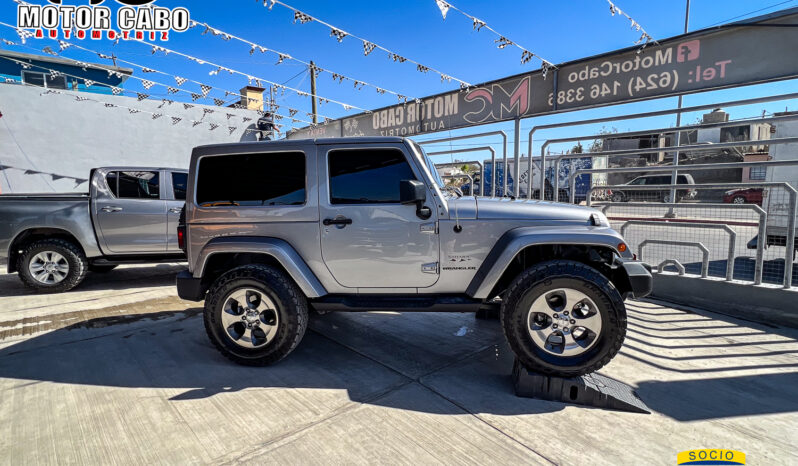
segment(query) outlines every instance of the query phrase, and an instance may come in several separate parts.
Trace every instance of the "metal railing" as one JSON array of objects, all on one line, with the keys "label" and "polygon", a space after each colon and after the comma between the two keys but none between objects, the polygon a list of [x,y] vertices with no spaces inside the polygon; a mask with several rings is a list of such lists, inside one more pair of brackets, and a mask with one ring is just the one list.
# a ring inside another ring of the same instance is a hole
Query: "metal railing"
[{"label": "metal railing", "polygon": [[[508,139],[507,134],[503,131],[491,131],[480,133],[421,141],[417,142],[420,145],[443,143],[498,135],[502,137],[503,143],[502,157],[503,163],[503,186],[502,193],[506,196],[507,188],[507,153]],[[491,156],[492,163],[491,167],[492,173],[492,193],[491,197],[495,197],[496,185],[496,173],[497,173],[495,152],[493,148],[489,146],[483,146],[476,148],[456,149],[452,149],[448,151],[439,151],[426,154],[429,155],[441,155],[458,153],[473,152],[479,150],[490,150],[492,157]],[[484,170],[481,178],[484,187]],[[480,192],[484,194],[484,189]],[[518,161],[516,161],[516,166],[518,165]]]},{"label": "metal railing", "polygon": [[[482,151],[487,151],[491,153],[492,173],[492,190],[491,197],[495,197],[495,180],[496,174],[495,165],[496,157],[495,150],[490,146],[482,146],[478,147],[461,149],[456,149],[432,152],[427,153],[428,156],[446,155],[457,153],[466,153]],[[479,164],[481,172],[480,177],[481,184],[480,189],[480,194],[484,196],[485,188],[484,165],[479,162],[458,162],[454,163],[435,164],[436,167],[453,166],[475,163]]]},{"label": "metal railing", "polygon": [[[641,261],[644,261],[644,252],[645,246],[652,244],[656,244],[676,246],[694,247],[699,249],[702,253],[701,278],[708,278],[709,260],[710,253],[709,249],[700,242],[665,240],[646,239],[638,245],[638,256]],[[680,263],[681,269],[681,275],[684,275],[685,269]],[[658,268],[662,271],[663,264],[661,262]]]}]

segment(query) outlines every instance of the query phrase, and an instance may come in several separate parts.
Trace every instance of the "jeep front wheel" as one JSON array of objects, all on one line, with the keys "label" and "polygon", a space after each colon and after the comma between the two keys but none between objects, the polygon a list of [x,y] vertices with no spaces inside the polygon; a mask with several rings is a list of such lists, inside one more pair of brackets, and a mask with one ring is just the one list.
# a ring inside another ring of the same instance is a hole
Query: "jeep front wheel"
[{"label": "jeep front wheel", "polygon": [[308,307],[306,299],[294,282],[278,269],[263,265],[248,265],[233,269],[217,279],[209,292],[205,305],[204,322],[207,334],[213,343],[224,356],[239,364],[258,366],[273,364],[285,357],[299,344],[306,330],[308,319]]},{"label": "jeep front wheel", "polygon": [[502,307],[501,316],[503,330],[510,346],[521,363],[530,370],[547,375],[570,377],[586,374],[597,370],[607,364],[621,348],[626,333],[626,312],[622,297],[610,281],[597,270],[579,262],[561,260],[542,263],[528,269],[516,278],[510,286]]}]

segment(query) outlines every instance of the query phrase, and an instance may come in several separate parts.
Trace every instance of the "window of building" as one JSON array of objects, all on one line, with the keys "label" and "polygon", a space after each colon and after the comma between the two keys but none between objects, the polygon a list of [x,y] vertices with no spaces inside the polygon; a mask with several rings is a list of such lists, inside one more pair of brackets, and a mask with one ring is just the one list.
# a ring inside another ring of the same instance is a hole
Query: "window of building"
[{"label": "window of building", "polygon": [[329,156],[330,199],[331,204],[361,204],[384,203],[399,203],[399,185],[401,180],[415,180],[416,178],[403,152],[397,149],[362,149],[360,150],[342,150],[330,151]]},{"label": "window of building", "polygon": [[45,77],[44,73],[33,72],[27,71],[22,71],[22,79],[25,84],[33,85],[36,86],[45,87]]},{"label": "window of building", "polygon": [[173,172],[172,175],[173,191],[175,200],[186,200],[187,181],[188,173],[183,173]]},{"label": "window of building", "polygon": [[142,171],[144,172],[132,171],[130,172],[110,172],[106,177],[106,181],[115,198],[138,199],[160,199],[159,176],[158,172]]},{"label": "window of building", "polygon": [[45,75],[46,83],[46,87],[52,89],[67,89],[67,81],[65,76],[60,76],[54,77],[49,74]]},{"label": "window of building", "polygon": [[745,141],[750,140],[750,125],[744,125],[742,126],[737,126],[733,127],[721,128],[720,133],[720,143],[727,142]]},{"label": "window of building", "polygon": [[757,166],[750,168],[749,178],[752,180],[756,180],[760,181],[766,179],[767,171],[767,166]]},{"label": "window of building", "polygon": [[256,154],[240,154],[205,157],[201,159],[197,176],[197,185],[196,202],[203,207],[224,206],[292,206],[305,204],[306,198],[306,160],[304,152],[273,152]]}]

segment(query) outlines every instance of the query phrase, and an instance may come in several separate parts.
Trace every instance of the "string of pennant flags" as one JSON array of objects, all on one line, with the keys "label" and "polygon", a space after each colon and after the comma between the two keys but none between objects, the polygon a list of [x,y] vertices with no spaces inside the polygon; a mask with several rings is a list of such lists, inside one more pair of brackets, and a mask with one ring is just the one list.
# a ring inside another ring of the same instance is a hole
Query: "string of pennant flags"
[{"label": "string of pennant flags", "polygon": [[[162,118],[166,121],[170,121],[173,126],[178,124],[185,120],[195,128],[200,125],[206,124],[212,132],[222,125],[212,122],[203,121],[207,115],[217,113],[216,109],[202,108],[203,113],[200,120],[191,120],[161,112],[156,112],[105,101],[98,98],[81,95],[86,93],[75,93],[71,91],[52,89],[45,89],[39,96],[54,95],[61,95],[74,97],[74,102],[84,103],[89,102],[103,105],[106,108],[118,108],[127,110],[129,114],[148,114],[153,121]],[[80,78],[48,67],[32,64],[8,57],[0,57],[0,58],[23,65],[27,68],[33,68],[45,70],[54,78],[62,76]],[[231,113],[225,113],[228,122],[234,117],[241,118],[242,123],[246,124],[255,119]],[[13,78],[5,78],[5,83],[10,83],[35,87]],[[184,110],[188,110],[196,106],[192,104],[182,103]],[[165,99],[159,108],[176,103]],[[236,126],[228,126],[229,134],[233,134],[239,127]],[[103,83],[96,84],[108,87],[114,87]]]},{"label": "string of pennant flags", "polygon": [[[192,101],[196,101],[200,99],[208,99],[213,101],[216,106],[223,106],[226,102],[220,98],[209,96],[210,92],[214,89],[225,94],[225,97],[231,96],[238,97],[251,103],[260,101],[240,93],[220,88],[215,88],[209,85],[193,80],[128,61],[115,56],[110,56],[65,40],[58,40],[60,53],[71,47],[87,52],[95,54],[102,59],[116,60],[122,63],[141,69],[142,73],[155,73],[171,77],[175,80],[176,86],[161,83],[150,79],[146,79],[135,76],[128,77],[141,81],[142,87],[148,90],[155,86],[165,87],[167,94],[176,94],[180,92],[190,94]],[[123,74],[114,69],[103,67],[67,57],[55,52],[49,47],[44,48],[50,50],[51,54],[71,61],[85,70],[89,68],[98,69],[108,72],[109,76],[116,75],[122,78]],[[199,93],[181,88],[187,81],[201,86]],[[300,110],[285,106],[289,111],[293,120],[311,125],[311,122],[297,118],[293,118]],[[19,46],[38,51],[36,48],[15,43],[6,39],[1,39],[4,44]],[[278,118],[284,116],[277,113],[281,105],[272,102],[272,113]],[[140,101],[150,97],[148,94],[136,93]],[[122,94],[122,89],[115,88],[111,91],[116,95]],[[85,80],[87,87],[96,83],[90,80]],[[245,109],[242,104],[234,104],[234,108]],[[14,28],[14,27],[0,21],[0,25]],[[318,115],[323,118],[330,119],[324,115]],[[309,118],[313,115],[308,113]]]},{"label": "string of pennant flags", "polygon": [[388,54],[389,59],[395,62],[402,63],[408,63],[416,65],[417,71],[425,74],[430,72],[438,75],[442,82],[457,81],[463,89],[472,87],[472,84],[406,57],[383,46],[337,27],[320,19],[303,12],[292,6],[280,0],[256,0],[256,4],[262,2],[264,7],[271,11],[275,4],[293,11],[294,15],[294,23],[306,24],[312,22],[316,22],[329,28],[331,37],[335,38],[338,42],[342,42],[346,37],[350,37],[361,42],[363,46],[363,52],[365,56],[369,56],[373,52],[378,49]]},{"label": "string of pennant flags", "polygon": [[630,21],[630,27],[640,33],[642,34],[635,42],[635,44],[642,44],[637,53],[641,53],[650,43],[658,44],[646,31],[639,22],[638,22],[620,8],[610,0],[607,0],[612,17],[616,15],[625,17],[626,19]]},{"label": "string of pennant flags", "polygon": [[39,175],[50,176],[53,181],[58,181],[64,179],[70,179],[74,181],[76,187],[84,183],[88,183],[88,179],[84,178],[65,175],[26,168],[12,166],[4,164],[0,164],[0,171],[9,170],[11,169],[16,170],[23,171],[25,175]]},{"label": "string of pennant flags", "polygon": [[370,83],[363,80],[347,76],[341,73],[336,72],[297,58],[287,53],[273,49],[223,31],[206,23],[191,20],[190,25],[191,29],[198,26],[205,27],[201,35],[206,35],[209,33],[213,36],[221,37],[225,41],[233,40],[244,43],[250,47],[249,53],[251,57],[257,51],[264,53],[270,52],[278,55],[278,61],[274,64],[278,65],[287,60],[298,62],[312,69],[316,74],[323,73],[330,74],[333,80],[339,83],[346,81],[351,82],[355,89],[361,89],[363,86],[375,88],[376,92],[382,95],[387,93],[397,96],[400,100],[409,99],[415,100],[415,98],[409,97],[397,92]]},{"label": "string of pennant flags", "polygon": [[494,42],[500,50],[508,47],[513,46],[521,50],[521,64],[525,64],[536,58],[541,61],[543,77],[545,78],[549,70],[556,69],[556,66],[550,61],[522,46],[516,42],[509,39],[504,35],[495,30],[484,21],[458,8],[451,3],[444,0],[435,0],[444,20],[446,20],[449,11],[453,10],[470,19],[473,25],[473,29],[478,32],[484,29],[489,31],[498,37]]}]

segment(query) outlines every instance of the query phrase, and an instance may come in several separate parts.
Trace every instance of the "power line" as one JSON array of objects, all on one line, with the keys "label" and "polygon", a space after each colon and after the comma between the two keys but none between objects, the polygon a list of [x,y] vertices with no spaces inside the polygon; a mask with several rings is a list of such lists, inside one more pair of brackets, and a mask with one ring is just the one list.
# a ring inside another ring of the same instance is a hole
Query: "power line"
[{"label": "power line", "polygon": [[755,10],[730,18],[714,23],[703,27],[710,27],[721,24],[753,14],[785,4],[794,2],[796,0],[786,0]]}]

